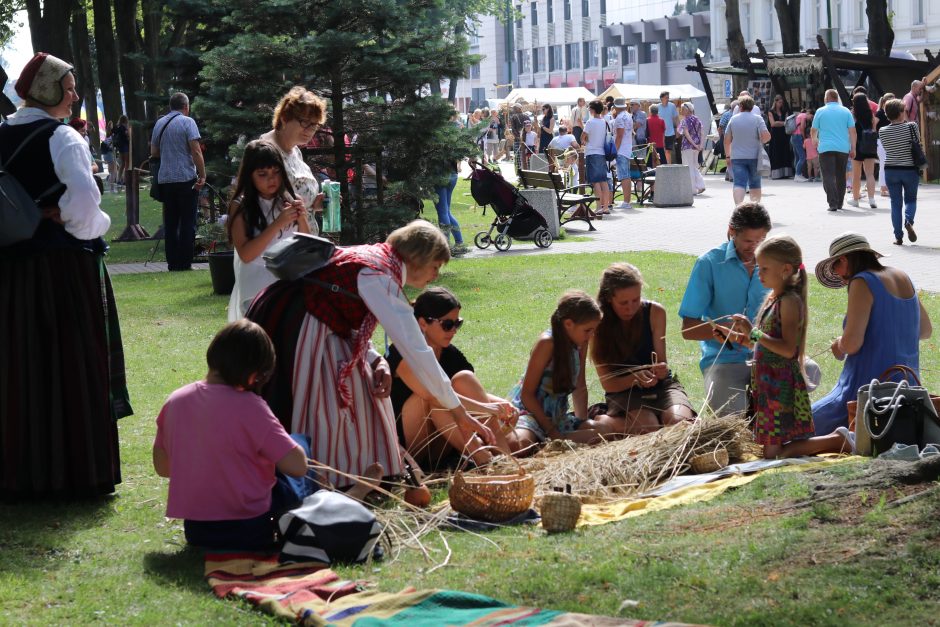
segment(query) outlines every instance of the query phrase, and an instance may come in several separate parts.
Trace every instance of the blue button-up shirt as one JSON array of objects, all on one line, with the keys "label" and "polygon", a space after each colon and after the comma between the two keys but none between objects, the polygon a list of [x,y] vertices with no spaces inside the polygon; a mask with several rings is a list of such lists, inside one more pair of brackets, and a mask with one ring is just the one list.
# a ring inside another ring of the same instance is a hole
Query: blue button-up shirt
[{"label": "blue button-up shirt", "polygon": [[[756,270],[749,274],[736,252],[732,239],[698,257],[692,271],[679,310],[679,317],[703,320],[707,318],[714,319],[730,314],[743,313],[753,322],[769,290],[761,284]],[[699,366],[703,371],[715,363],[741,363],[751,358],[752,352],[737,344],[732,351],[727,346],[721,351],[722,343],[715,340],[700,341],[702,354]],[[731,320],[720,320],[719,324],[730,325]]]}]

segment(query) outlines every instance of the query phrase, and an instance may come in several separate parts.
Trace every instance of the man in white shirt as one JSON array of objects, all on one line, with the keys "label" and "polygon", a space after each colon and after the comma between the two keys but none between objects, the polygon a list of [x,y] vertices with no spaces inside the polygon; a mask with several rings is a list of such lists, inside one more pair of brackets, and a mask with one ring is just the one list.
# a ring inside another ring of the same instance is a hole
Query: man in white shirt
[{"label": "man in white shirt", "polygon": [[581,147],[572,134],[569,134],[566,126],[559,126],[559,135],[553,138],[547,148],[551,150],[556,150],[562,152],[569,151],[564,156],[564,168],[572,171],[572,178],[571,185],[576,187],[579,183],[579,173],[577,165],[578,161],[578,152]]},{"label": "man in white shirt", "polygon": [[[760,107],[755,103],[751,112],[758,117],[763,117]],[[747,90],[745,90],[739,93],[739,98],[746,96],[753,99],[753,98]],[[739,105],[735,104],[732,115],[738,114],[741,110]]]},{"label": "man in white shirt", "polygon": [[617,150],[617,175],[622,187],[623,199],[618,208],[623,209],[633,209],[629,201],[631,192],[630,164],[633,154],[633,144],[634,118],[628,110],[628,105],[625,98],[616,98],[613,103],[614,110],[617,114],[613,122],[614,139]]}]

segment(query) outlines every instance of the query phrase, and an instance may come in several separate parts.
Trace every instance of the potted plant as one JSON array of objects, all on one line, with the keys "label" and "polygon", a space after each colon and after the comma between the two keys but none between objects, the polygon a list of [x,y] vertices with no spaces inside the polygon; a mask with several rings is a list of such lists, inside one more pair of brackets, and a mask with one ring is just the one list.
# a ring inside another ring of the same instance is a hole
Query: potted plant
[{"label": "potted plant", "polygon": [[196,242],[197,256],[205,256],[208,261],[213,290],[217,294],[226,295],[232,292],[235,283],[234,264],[234,250],[230,247],[224,223],[216,222],[208,222],[199,226],[197,230]]}]

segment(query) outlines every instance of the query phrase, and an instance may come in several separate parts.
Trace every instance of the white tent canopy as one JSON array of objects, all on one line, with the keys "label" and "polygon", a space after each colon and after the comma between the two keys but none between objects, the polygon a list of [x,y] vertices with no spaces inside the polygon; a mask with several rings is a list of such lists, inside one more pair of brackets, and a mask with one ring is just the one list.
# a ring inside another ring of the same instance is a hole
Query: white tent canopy
[{"label": "white tent canopy", "polygon": [[584,87],[566,87],[564,88],[516,88],[509,93],[505,100],[509,104],[528,104],[575,105],[580,97],[589,102],[595,98],[594,94]]},{"label": "white tent canopy", "polygon": [[668,91],[672,100],[688,100],[705,97],[706,93],[689,84],[657,85],[646,85],[636,84],[614,83],[598,97],[602,100],[608,96],[627,98],[627,100],[654,101],[659,101],[661,91]]}]

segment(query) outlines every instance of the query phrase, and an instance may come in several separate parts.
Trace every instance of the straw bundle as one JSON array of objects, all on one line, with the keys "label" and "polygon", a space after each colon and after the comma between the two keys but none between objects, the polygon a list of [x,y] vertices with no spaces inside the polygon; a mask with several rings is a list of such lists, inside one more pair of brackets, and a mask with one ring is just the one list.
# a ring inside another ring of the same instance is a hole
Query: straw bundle
[{"label": "straw bundle", "polygon": [[[593,447],[577,447],[565,452],[559,452],[556,444],[549,455],[538,455],[520,462],[535,480],[536,495],[550,493],[554,485],[571,484],[573,493],[579,496],[583,502],[600,502],[644,493],[682,473],[689,470],[690,459],[696,455],[713,452],[719,448],[727,448],[731,461],[741,461],[761,452],[742,414],[722,417],[706,416],[695,421],[668,427],[646,435],[629,437]],[[478,472],[500,474],[510,468],[508,460],[501,460]]]}]

